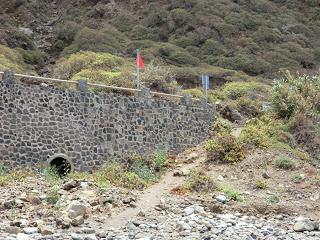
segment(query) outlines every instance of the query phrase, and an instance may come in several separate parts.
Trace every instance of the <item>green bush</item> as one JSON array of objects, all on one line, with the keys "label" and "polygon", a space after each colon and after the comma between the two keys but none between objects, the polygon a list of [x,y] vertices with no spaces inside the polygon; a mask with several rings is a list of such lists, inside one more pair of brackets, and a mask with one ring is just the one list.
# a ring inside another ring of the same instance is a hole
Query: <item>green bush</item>
[{"label": "green bush", "polygon": [[178,8],[171,10],[170,14],[174,22],[177,27],[180,27],[191,22],[189,21],[192,21],[192,16],[187,10],[179,8]]},{"label": "green bush", "polygon": [[199,59],[193,56],[187,52],[179,51],[177,51],[171,54],[170,53],[169,59],[179,64],[196,65],[200,64],[199,63]]},{"label": "green bush", "polygon": [[255,182],[255,187],[258,189],[266,189],[267,185],[265,181],[260,179],[257,179]]},{"label": "green bush", "polygon": [[265,42],[279,42],[281,39],[281,33],[277,30],[271,29],[267,27],[261,27],[253,34],[252,38],[258,43]]},{"label": "green bush", "polygon": [[24,59],[21,53],[18,51],[14,49],[11,49],[5,46],[1,45],[0,46],[0,71],[4,71],[5,70],[10,69],[18,73],[25,73],[25,71],[29,70],[31,67],[24,62]]},{"label": "green bush", "polygon": [[269,71],[271,66],[270,65],[270,64],[263,59],[258,58],[250,54],[237,54],[237,55],[229,57],[222,57],[217,60],[216,65],[221,66],[219,67],[227,68],[235,70],[239,70],[243,71],[248,74],[257,75],[265,73]]},{"label": "green bush", "polygon": [[243,129],[242,130],[240,134],[240,141],[247,147],[245,148],[251,149],[255,147],[261,148],[263,149],[268,147],[269,145],[269,139],[265,131],[262,131],[262,129],[256,126],[252,125],[248,125]]},{"label": "green bush", "polygon": [[289,156],[282,155],[275,158],[274,162],[277,167],[283,169],[287,170],[295,168],[294,167],[294,163],[291,158],[287,157]]},{"label": "green bush", "polygon": [[6,165],[0,164],[0,176],[2,176],[8,173],[9,171],[8,167],[4,166]]},{"label": "green bush", "polygon": [[122,32],[128,32],[139,22],[135,17],[135,16],[127,14],[120,14],[112,20],[112,24],[118,29]]},{"label": "green bush", "polygon": [[116,163],[112,163],[106,165],[100,169],[96,174],[95,172],[95,178],[98,177],[99,181],[110,182],[111,185],[132,189],[141,189],[145,188],[147,184],[146,181],[139,177],[136,173],[128,171],[127,171],[125,167],[120,164]]},{"label": "green bush", "polygon": [[168,163],[168,157],[167,153],[164,149],[160,148],[153,154],[147,157],[136,153],[131,154],[126,161],[125,166],[125,171],[136,174],[138,177],[147,183],[152,182],[158,181],[162,172],[163,172]]},{"label": "green bush", "polygon": [[71,79],[72,80],[78,80],[85,79],[89,81],[91,83],[98,83],[111,86],[134,88],[135,86],[132,75],[132,72],[129,71],[124,69],[120,71],[110,71],[100,70],[92,68],[93,69],[85,69],[74,75]]},{"label": "green bush", "polygon": [[283,118],[289,118],[299,111],[311,114],[316,114],[320,113],[320,98],[319,94],[320,88],[320,76],[318,75],[313,76],[303,75],[298,75],[296,76],[287,71],[284,77],[280,79],[275,81],[273,88],[273,100],[274,108],[278,115]]},{"label": "green bush", "polygon": [[244,199],[241,193],[238,191],[229,186],[221,186],[220,185],[219,190],[225,193],[229,199],[239,202],[242,202]]},{"label": "green bush", "polygon": [[164,149],[161,148],[156,151],[156,152],[152,157],[152,166],[155,170],[157,172],[162,172],[167,165],[168,165],[169,157],[167,153]]},{"label": "green bush", "polygon": [[262,100],[260,99],[253,99],[249,97],[240,97],[235,101],[231,102],[230,105],[240,112],[243,115],[249,118],[257,117],[261,112],[262,104]]},{"label": "green bush", "polygon": [[153,7],[155,8],[150,8],[149,13],[146,19],[145,20],[146,25],[150,27],[154,27],[159,26],[167,22],[168,12],[164,10],[157,8],[159,7]]},{"label": "green bush", "polygon": [[35,45],[31,37],[20,31],[11,31],[10,33],[10,37],[8,42],[8,46],[11,48],[21,48],[27,50],[33,50],[35,49]]},{"label": "green bush", "polygon": [[215,120],[213,126],[212,125],[212,130],[215,135],[218,134],[231,134],[233,127],[232,123],[227,120],[223,118],[219,118]]},{"label": "green bush", "polygon": [[25,62],[28,64],[39,65],[39,66],[43,66],[48,58],[48,55],[45,53],[39,50],[24,50],[22,49],[20,50]]},{"label": "green bush", "polygon": [[232,12],[226,16],[224,20],[225,20],[226,23],[231,24],[234,26],[236,26],[240,31],[249,30],[253,30],[255,29],[257,24],[254,16],[250,15],[247,13],[241,12],[243,13]]},{"label": "green bush", "polygon": [[59,201],[60,197],[61,197],[59,192],[60,188],[59,186],[52,186],[48,192],[47,191],[46,197],[46,201],[50,204],[54,205],[55,204]]},{"label": "green bush", "polygon": [[179,38],[176,38],[170,41],[171,42],[180,47],[185,48],[189,46],[197,46],[199,44],[198,37],[196,34],[197,33],[190,32],[183,36],[179,36]]},{"label": "green bush", "polygon": [[287,71],[283,78],[276,80],[274,84],[272,97],[273,101],[274,109],[278,116],[285,119],[289,119],[288,126],[289,124],[289,130],[294,136],[298,143],[308,150],[309,154],[315,157],[320,153],[320,95],[318,94],[320,91],[320,78],[318,74],[312,76],[304,75],[293,75]]},{"label": "green bush", "polygon": [[292,175],[291,180],[295,183],[301,183],[304,179],[304,178],[300,173],[296,173]]},{"label": "green bush", "polygon": [[280,198],[277,194],[274,194],[270,195],[267,199],[267,201],[271,204],[275,204],[280,202]]},{"label": "green bush", "polygon": [[137,25],[135,26],[134,26],[130,33],[131,39],[136,40],[147,40],[145,39],[152,40],[159,40],[159,36],[157,36],[156,32],[151,28],[146,27],[142,25]]},{"label": "green bush", "polygon": [[245,126],[242,130],[240,136],[240,141],[245,144],[247,148],[252,148],[253,146],[262,148],[266,148],[270,146],[274,146],[279,144],[288,146],[288,144],[292,144],[292,137],[288,131],[289,129],[288,125],[283,123],[283,122],[270,113],[271,114],[264,114],[256,118],[254,118],[247,122]]},{"label": "green bush", "polygon": [[58,39],[63,41],[66,45],[71,44],[75,37],[78,31],[80,30],[81,26],[74,22],[68,21],[62,24],[59,24],[55,27],[55,31]]},{"label": "green bush", "polygon": [[272,72],[278,71],[284,69],[288,69],[290,70],[299,68],[299,63],[287,56],[289,54],[284,54],[282,50],[282,52],[278,50],[273,50],[275,51],[270,51],[266,52],[264,58],[267,62],[271,64],[271,66],[270,73],[267,73],[273,77],[275,76],[271,74],[273,73]]},{"label": "green bush", "polygon": [[240,143],[235,137],[230,134],[226,133],[222,133],[217,135],[214,140],[210,140],[206,143],[204,147],[207,153],[207,161],[210,162],[217,162],[232,163],[236,162],[241,161],[245,158],[245,153],[243,147]]},{"label": "green bush", "polygon": [[242,97],[254,97],[255,95],[268,94],[270,90],[270,87],[260,82],[255,82],[249,81],[251,82],[234,82],[226,83],[223,87],[221,93],[221,95],[225,97],[226,98],[230,98],[234,100],[239,98]]},{"label": "green bush", "polygon": [[226,51],[224,47],[221,43],[217,41],[212,39],[209,39],[202,45],[201,50],[202,54],[205,55],[212,55],[216,56],[223,55],[227,52]]},{"label": "green bush", "polygon": [[170,7],[175,8],[177,8],[190,9],[194,7],[197,3],[197,1],[195,0],[176,0],[172,2],[172,6]]},{"label": "green bush", "polygon": [[121,49],[122,45],[120,44],[118,39],[114,37],[114,35],[106,33],[93,29],[88,28],[84,28],[79,31],[75,37],[73,44],[76,45],[78,50],[90,51],[99,52],[105,52],[114,53],[118,52],[118,49]]},{"label": "green bush", "polygon": [[83,70],[88,69],[96,70],[98,69],[102,69],[106,71],[110,69],[111,73],[113,69],[117,69],[120,66],[124,64],[124,60],[122,58],[106,53],[96,53],[87,51],[85,52],[81,52],[72,55],[67,58],[63,58],[58,61],[54,69],[54,75],[59,78],[68,79],[72,77]]}]

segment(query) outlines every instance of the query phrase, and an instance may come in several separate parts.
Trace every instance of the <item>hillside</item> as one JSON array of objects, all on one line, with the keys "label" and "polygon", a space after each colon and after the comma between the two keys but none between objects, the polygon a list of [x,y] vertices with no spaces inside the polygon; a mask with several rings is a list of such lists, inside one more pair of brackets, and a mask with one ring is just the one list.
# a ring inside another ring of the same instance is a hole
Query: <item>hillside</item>
[{"label": "hillside", "polygon": [[198,77],[205,72],[210,75],[209,105],[192,98],[192,107],[187,97],[180,104],[175,96],[158,97],[142,96],[119,96],[120,90],[114,90],[114,94],[103,95],[96,93],[112,89],[89,85],[88,92],[67,92],[76,85],[69,83],[40,82],[15,75],[15,85],[10,71],[0,82],[0,240],[98,240],[102,239],[117,240],[195,240],[255,239],[266,240],[320,240],[320,0],[0,0],[0,72],[9,68],[15,72],[73,80],[87,79],[91,82],[135,88],[135,50],[140,47],[146,67],[141,72],[142,85],[156,91],[179,94],[190,94],[197,99],[205,96]]},{"label": "hillside", "polygon": [[[318,69],[320,61],[320,3],[316,0],[257,0],[253,1],[239,0],[169,0],[165,1],[143,0],[120,1],[114,0],[63,0],[49,1],[5,0],[0,2],[1,15],[0,20],[1,25],[0,40],[1,47],[0,64],[1,70],[8,67],[20,72],[27,71],[45,75],[70,78],[79,77],[94,78],[104,82],[113,83],[113,78],[132,80],[134,72],[132,63],[136,48],[141,48],[146,62],[154,61],[158,64],[168,66],[179,83],[187,87],[197,85],[199,74],[208,73],[212,76],[212,80],[220,84],[227,81],[256,79],[272,79],[282,69],[305,71],[313,71]],[[77,71],[67,72],[60,70],[70,56],[77,60],[79,50],[98,53],[97,58],[103,53],[109,53],[115,58],[121,59],[121,64],[113,65],[109,62],[97,68],[90,66],[78,66]]]}]

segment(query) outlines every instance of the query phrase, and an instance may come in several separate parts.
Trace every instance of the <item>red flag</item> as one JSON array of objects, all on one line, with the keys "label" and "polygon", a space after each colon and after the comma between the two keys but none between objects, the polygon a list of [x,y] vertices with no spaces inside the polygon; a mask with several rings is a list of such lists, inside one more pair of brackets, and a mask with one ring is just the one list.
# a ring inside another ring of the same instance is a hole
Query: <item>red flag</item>
[{"label": "red flag", "polygon": [[141,56],[140,52],[139,51],[136,62],[136,67],[140,69],[144,68],[144,62]]}]

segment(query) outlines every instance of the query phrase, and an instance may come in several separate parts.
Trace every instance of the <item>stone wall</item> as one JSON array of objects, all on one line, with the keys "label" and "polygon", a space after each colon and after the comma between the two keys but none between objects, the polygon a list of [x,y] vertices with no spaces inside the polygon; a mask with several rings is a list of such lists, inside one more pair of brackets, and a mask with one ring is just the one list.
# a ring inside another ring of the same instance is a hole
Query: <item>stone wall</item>
[{"label": "stone wall", "polygon": [[45,162],[54,156],[61,154],[69,159],[77,170],[92,170],[106,161],[119,160],[129,153],[136,152],[144,154],[154,151],[161,146],[172,152],[177,152],[200,143],[205,139],[214,117],[214,109],[203,104],[195,105],[187,98],[183,98],[181,102],[174,102],[152,98],[146,90],[142,96],[125,96],[112,94],[94,93],[85,92],[86,84],[82,82],[78,87],[79,91],[71,91],[38,85],[27,85],[15,82],[13,76],[8,73],[0,83],[0,161],[5,164],[14,165],[31,165],[41,162]]}]

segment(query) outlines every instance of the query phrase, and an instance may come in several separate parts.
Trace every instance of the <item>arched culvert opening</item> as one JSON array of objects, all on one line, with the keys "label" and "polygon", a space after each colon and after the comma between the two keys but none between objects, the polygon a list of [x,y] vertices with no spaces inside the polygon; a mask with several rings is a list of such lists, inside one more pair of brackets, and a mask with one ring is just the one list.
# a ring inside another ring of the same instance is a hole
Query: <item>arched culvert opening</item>
[{"label": "arched culvert opening", "polygon": [[50,167],[51,167],[56,170],[58,174],[62,177],[65,176],[73,170],[72,164],[71,163],[68,159],[67,157],[58,155],[59,156],[55,156],[50,159],[49,162]]}]

